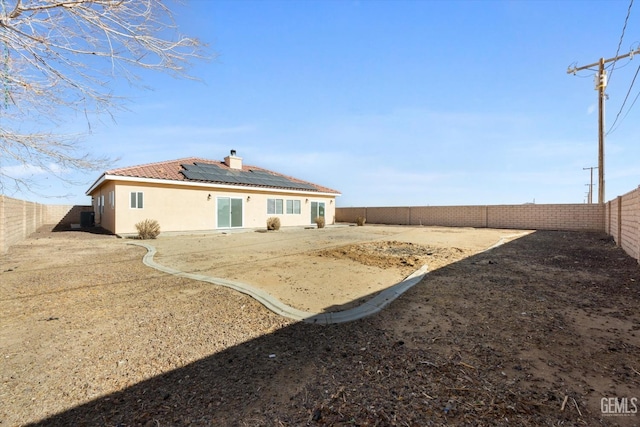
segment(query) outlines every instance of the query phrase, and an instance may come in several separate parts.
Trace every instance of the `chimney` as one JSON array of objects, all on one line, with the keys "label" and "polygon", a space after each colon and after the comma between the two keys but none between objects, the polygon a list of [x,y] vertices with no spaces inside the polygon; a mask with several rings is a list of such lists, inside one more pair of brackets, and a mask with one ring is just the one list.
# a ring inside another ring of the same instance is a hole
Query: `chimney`
[{"label": "chimney", "polygon": [[242,170],[242,158],[236,156],[236,150],[231,149],[233,150],[230,150],[230,155],[224,158],[224,162],[229,168],[238,170]]}]

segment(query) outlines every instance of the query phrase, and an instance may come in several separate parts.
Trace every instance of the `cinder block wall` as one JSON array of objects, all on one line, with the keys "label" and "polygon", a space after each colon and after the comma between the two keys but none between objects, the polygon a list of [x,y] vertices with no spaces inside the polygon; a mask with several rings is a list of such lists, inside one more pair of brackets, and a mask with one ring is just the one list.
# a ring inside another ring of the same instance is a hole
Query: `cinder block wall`
[{"label": "cinder block wall", "polygon": [[41,226],[47,224],[51,224],[60,227],[67,226],[72,223],[80,223],[80,212],[93,209],[91,206],[53,205],[47,205],[25,201],[0,195],[0,253],[5,253],[11,245],[18,243],[34,232]]},{"label": "cinder block wall", "polygon": [[[640,187],[614,199],[604,205],[589,204],[540,205],[447,206],[393,207],[362,207],[336,208],[336,222],[354,222],[356,217],[361,216],[365,217],[368,223],[379,224],[418,225],[532,229],[547,229],[593,231],[604,231],[613,237],[616,243],[630,255],[640,262]],[[24,239],[42,225],[51,224],[61,227],[80,222],[80,212],[93,210],[91,206],[47,205],[29,202],[0,195],[0,253],[5,253],[11,245]]]},{"label": "cinder block wall", "polygon": [[362,216],[371,224],[423,225],[429,226],[478,227],[517,229],[584,231],[605,232],[612,236],[617,244],[640,263],[640,186],[637,189],[618,197],[603,205],[593,204],[538,204],[516,205],[466,206],[379,207],[362,207],[336,208],[336,222],[355,222],[355,217]]},{"label": "cinder block wall", "polygon": [[510,205],[488,206],[487,226],[491,228],[503,228],[549,230],[594,231],[604,231],[605,218],[603,206],[595,204],[531,204],[527,205]]},{"label": "cinder block wall", "polygon": [[595,204],[537,205],[525,205],[463,206],[384,207],[336,208],[336,222],[354,222],[357,216],[363,216],[367,219],[367,223],[377,224],[421,225],[430,226],[476,227],[525,229],[547,229],[597,231],[604,231],[605,219],[604,210],[602,206]]},{"label": "cinder block wall", "polygon": [[640,185],[637,189],[620,196],[605,205],[606,220],[605,223],[607,233],[611,235],[619,246],[620,246],[630,255],[640,262]]}]

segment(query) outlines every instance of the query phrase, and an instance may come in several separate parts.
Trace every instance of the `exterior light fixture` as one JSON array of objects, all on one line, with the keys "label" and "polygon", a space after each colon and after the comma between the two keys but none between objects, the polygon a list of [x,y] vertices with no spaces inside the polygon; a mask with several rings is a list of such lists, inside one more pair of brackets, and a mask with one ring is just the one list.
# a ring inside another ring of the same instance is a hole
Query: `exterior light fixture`
[{"label": "exterior light fixture", "polygon": [[247,201],[248,203],[251,199],[251,196],[247,196]]},{"label": "exterior light fixture", "polygon": [[207,201],[211,200],[211,194],[208,194],[207,200],[209,200]]}]

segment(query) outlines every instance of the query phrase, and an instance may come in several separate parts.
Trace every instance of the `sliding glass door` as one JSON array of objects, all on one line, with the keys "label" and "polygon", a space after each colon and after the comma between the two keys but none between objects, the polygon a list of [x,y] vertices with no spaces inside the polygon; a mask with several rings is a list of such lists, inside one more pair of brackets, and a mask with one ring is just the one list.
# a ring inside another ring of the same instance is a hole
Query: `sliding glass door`
[{"label": "sliding glass door", "polygon": [[243,207],[241,198],[217,197],[217,228],[238,228],[243,226]]},{"label": "sliding glass door", "polygon": [[314,224],[317,217],[324,217],[325,215],[325,203],[323,202],[311,202],[311,223]]}]

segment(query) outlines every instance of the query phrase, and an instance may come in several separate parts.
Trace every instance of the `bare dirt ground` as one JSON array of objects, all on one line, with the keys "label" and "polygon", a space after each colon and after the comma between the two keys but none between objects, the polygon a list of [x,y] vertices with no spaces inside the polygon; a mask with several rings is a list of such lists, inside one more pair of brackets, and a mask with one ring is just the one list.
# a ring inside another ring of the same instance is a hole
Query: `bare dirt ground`
[{"label": "bare dirt ground", "polygon": [[161,237],[149,243],[157,248],[155,262],[186,272],[240,281],[265,290],[286,304],[298,309],[315,313],[343,310],[356,305],[389,286],[399,282],[424,265],[433,270],[482,251],[497,243],[511,240],[531,231],[460,228],[380,226],[355,227],[339,226],[320,229],[291,228],[269,233],[246,232],[223,234],[203,234]]},{"label": "bare dirt ground", "polygon": [[[402,276],[425,260],[431,268],[425,279],[376,316],[345,324],[322,326],[290,321],[273,314],[248,297],[220,287],[167,275],[144,266],[140,260],[145,251],[113,236],[42,229],[0,258],[0,425],[44,425],[157,426],[180,425],[296,426],[563,425],[640,425],[632,398],[640,398],[640,267],[604,234],[550,231],[527,234],[490,251],[472,255],[496,242],[490,232],[503,236],[515,234],[512,230],[440,229],[442,240],[417,237],[428,228],[368,227],[345,228],[348,238],[312,229],[301,239],[288,232],[190,236],[182,250],[157,239],[158,261],[176,267],[182,253],[193,258],[184,268],[224,274],[226,264],[242,280],[282,276],[281,283],[302,283],[303,290],[290,293],[290,303],[317,298],[316,285],[339,288],[341,275],[323,271],[322,265],[350,265],[349,283],[371,283],[366,274]],[[627,398],[627,415],[602,413],[614,409],[602,404],[601,398]],[[334,300],[308,306],[331,311],[354,303],[333,294]],[[214,253],[204,240],[233,242],[229,249]],[[258,239],[292,239],[256,250]],[[367,298],[379,288],[360,288],[355,298]],[[486,237],[486,241],[469,240],[464,231]],[[286,279],[292,269],[307,280]]]}]

